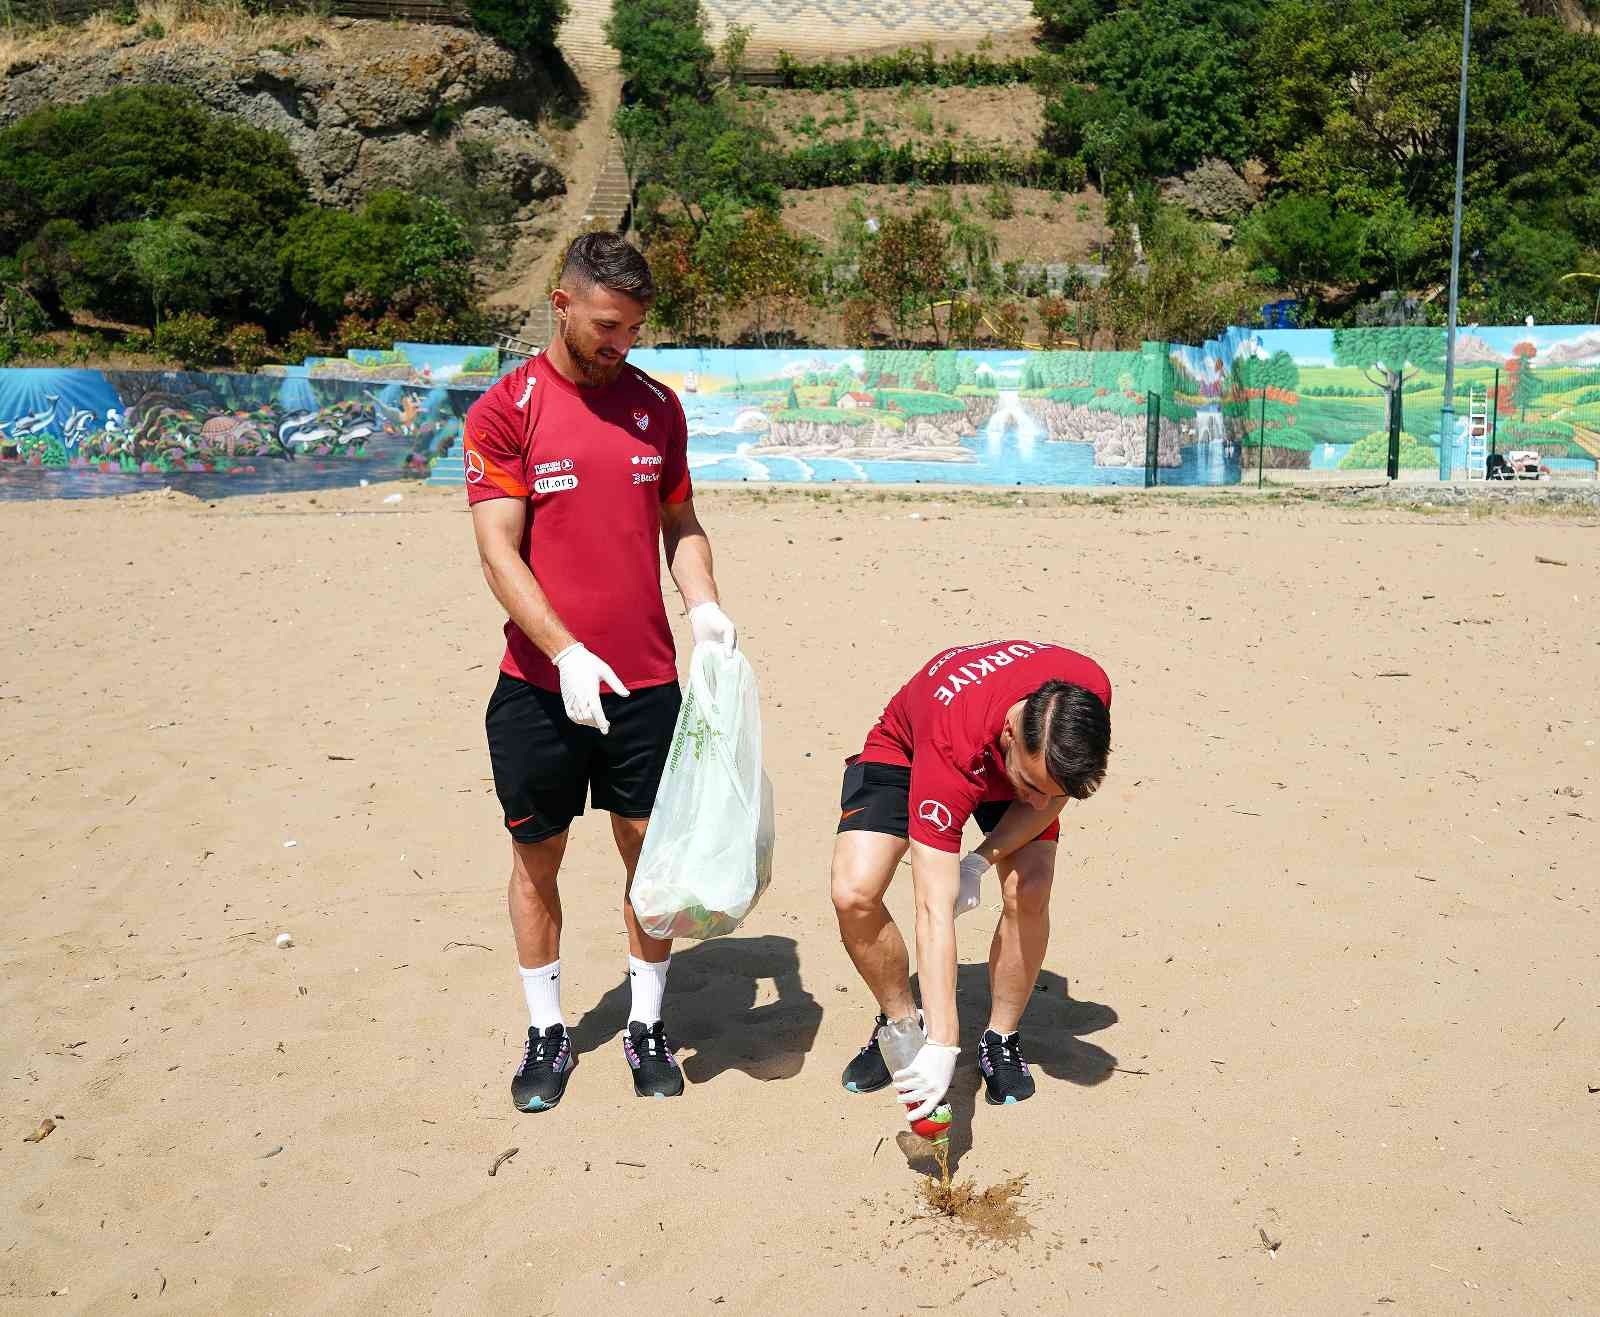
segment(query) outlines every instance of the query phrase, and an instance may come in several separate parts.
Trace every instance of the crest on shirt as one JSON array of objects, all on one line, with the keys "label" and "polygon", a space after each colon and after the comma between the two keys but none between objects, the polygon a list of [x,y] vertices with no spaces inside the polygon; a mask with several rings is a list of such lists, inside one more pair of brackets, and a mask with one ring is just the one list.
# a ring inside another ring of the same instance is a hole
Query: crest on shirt
[{"label": "crest on shirt", "polygon": [[639,430],[643,432],[647,431],[649,424],[649,413],[642,411],[634,411],[632,414],[634,422]]}]

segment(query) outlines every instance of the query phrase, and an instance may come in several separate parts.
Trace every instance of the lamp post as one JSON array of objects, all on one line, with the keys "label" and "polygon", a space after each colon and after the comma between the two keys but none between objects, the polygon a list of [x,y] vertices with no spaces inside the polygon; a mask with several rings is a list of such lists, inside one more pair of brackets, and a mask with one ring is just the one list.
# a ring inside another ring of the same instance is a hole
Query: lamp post
[{"label": "lamp post", "polygon": [[[1587,272],[1573,272],[1564,275],[1559,278],[1558,282],[1563,282],[1574,279],[1586,279],[1600,282],[1600,274]],[[1600,324],[1600,288],[1597,287],[1594,317],[1591,321],[1592,324]]]},{"label": "lamp post", "polygon": [[1467,83],[1471,20],[1471,0],[1464,0],[1464,8],[1456,156],[1452,249],[1448,313],[1447,345],[1439,440],[1439,479],[1444,482],[1451,478],[1454,437],[1453,381],[1457,320],[1462,214],[1462,198],[1467,100]]}]

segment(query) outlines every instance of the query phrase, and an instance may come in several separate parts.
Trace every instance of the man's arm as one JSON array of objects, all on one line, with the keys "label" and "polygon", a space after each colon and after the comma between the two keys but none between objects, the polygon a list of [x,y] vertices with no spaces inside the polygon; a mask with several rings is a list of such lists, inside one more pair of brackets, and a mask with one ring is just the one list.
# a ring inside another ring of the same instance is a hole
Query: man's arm
[{"label": "man's arm", "polygon": [[1035,809],[1019,801],[1012,802],[996,826],[972,852],[992,865],[1036,839],[1059,815],[1066,803],[1065,798],[1042,809]]},{"label": "man's arm", "polygon": [[915,907],[917,963],[928,1041],[945,1046],[959,1046],[959,1026],[956,1004],[956,949],[954,909],[959,880],[959,856],[913,840],[910,844]]},{"label": "man's arm", "polygon": [[521,543],[528,515],[526,500],[511,498],[493,498],[473,504],[471,511],[476,542],[485,579],[509,617],[549,659],[578,643],[557,614],[521,554]]},{"label": "man's arm", "polygon": [[720,603],[713,573],[712,554],[708,537],[695,512],[693,500],[689,498],[675,503],[663,503],[660,509],[663,539],[667,567],[688,610],[704,603]]}]

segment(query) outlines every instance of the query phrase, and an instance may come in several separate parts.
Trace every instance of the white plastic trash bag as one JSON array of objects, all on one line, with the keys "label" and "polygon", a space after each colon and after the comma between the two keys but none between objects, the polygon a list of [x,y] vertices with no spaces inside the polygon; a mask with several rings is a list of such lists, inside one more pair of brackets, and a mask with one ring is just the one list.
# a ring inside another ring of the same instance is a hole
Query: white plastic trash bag
[{"label": "white plastic trash bag", "polygon": [[775,835],[772,787],[762,766],[762,733],[758,691],[754,670],[742,654],[702,644],[691,655],[687,688],[632,885],[632,903],[641,927],[653,937],[705,939],[726,935],[740,926],[770,882]]}]

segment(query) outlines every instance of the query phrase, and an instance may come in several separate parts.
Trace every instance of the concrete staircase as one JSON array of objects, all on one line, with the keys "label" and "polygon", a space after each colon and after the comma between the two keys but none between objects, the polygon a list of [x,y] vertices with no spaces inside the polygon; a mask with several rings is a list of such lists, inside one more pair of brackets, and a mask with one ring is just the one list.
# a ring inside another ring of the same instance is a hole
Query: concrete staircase
[{"label": "concrete staircase", "polygon": [[[613,135],[608,145],[605,162],[596,180],[580,220],[580,227],[585,230],[608,229],[617,232],[625,232],[630,218],[631,196],[619,146]],[[521,339],[541,346],[547,344],[554,332],[553,311],[541,288],[518,334]],[[553,264],[562,254],[557,252],[552,255],[551,276],[555,273]]]}]

